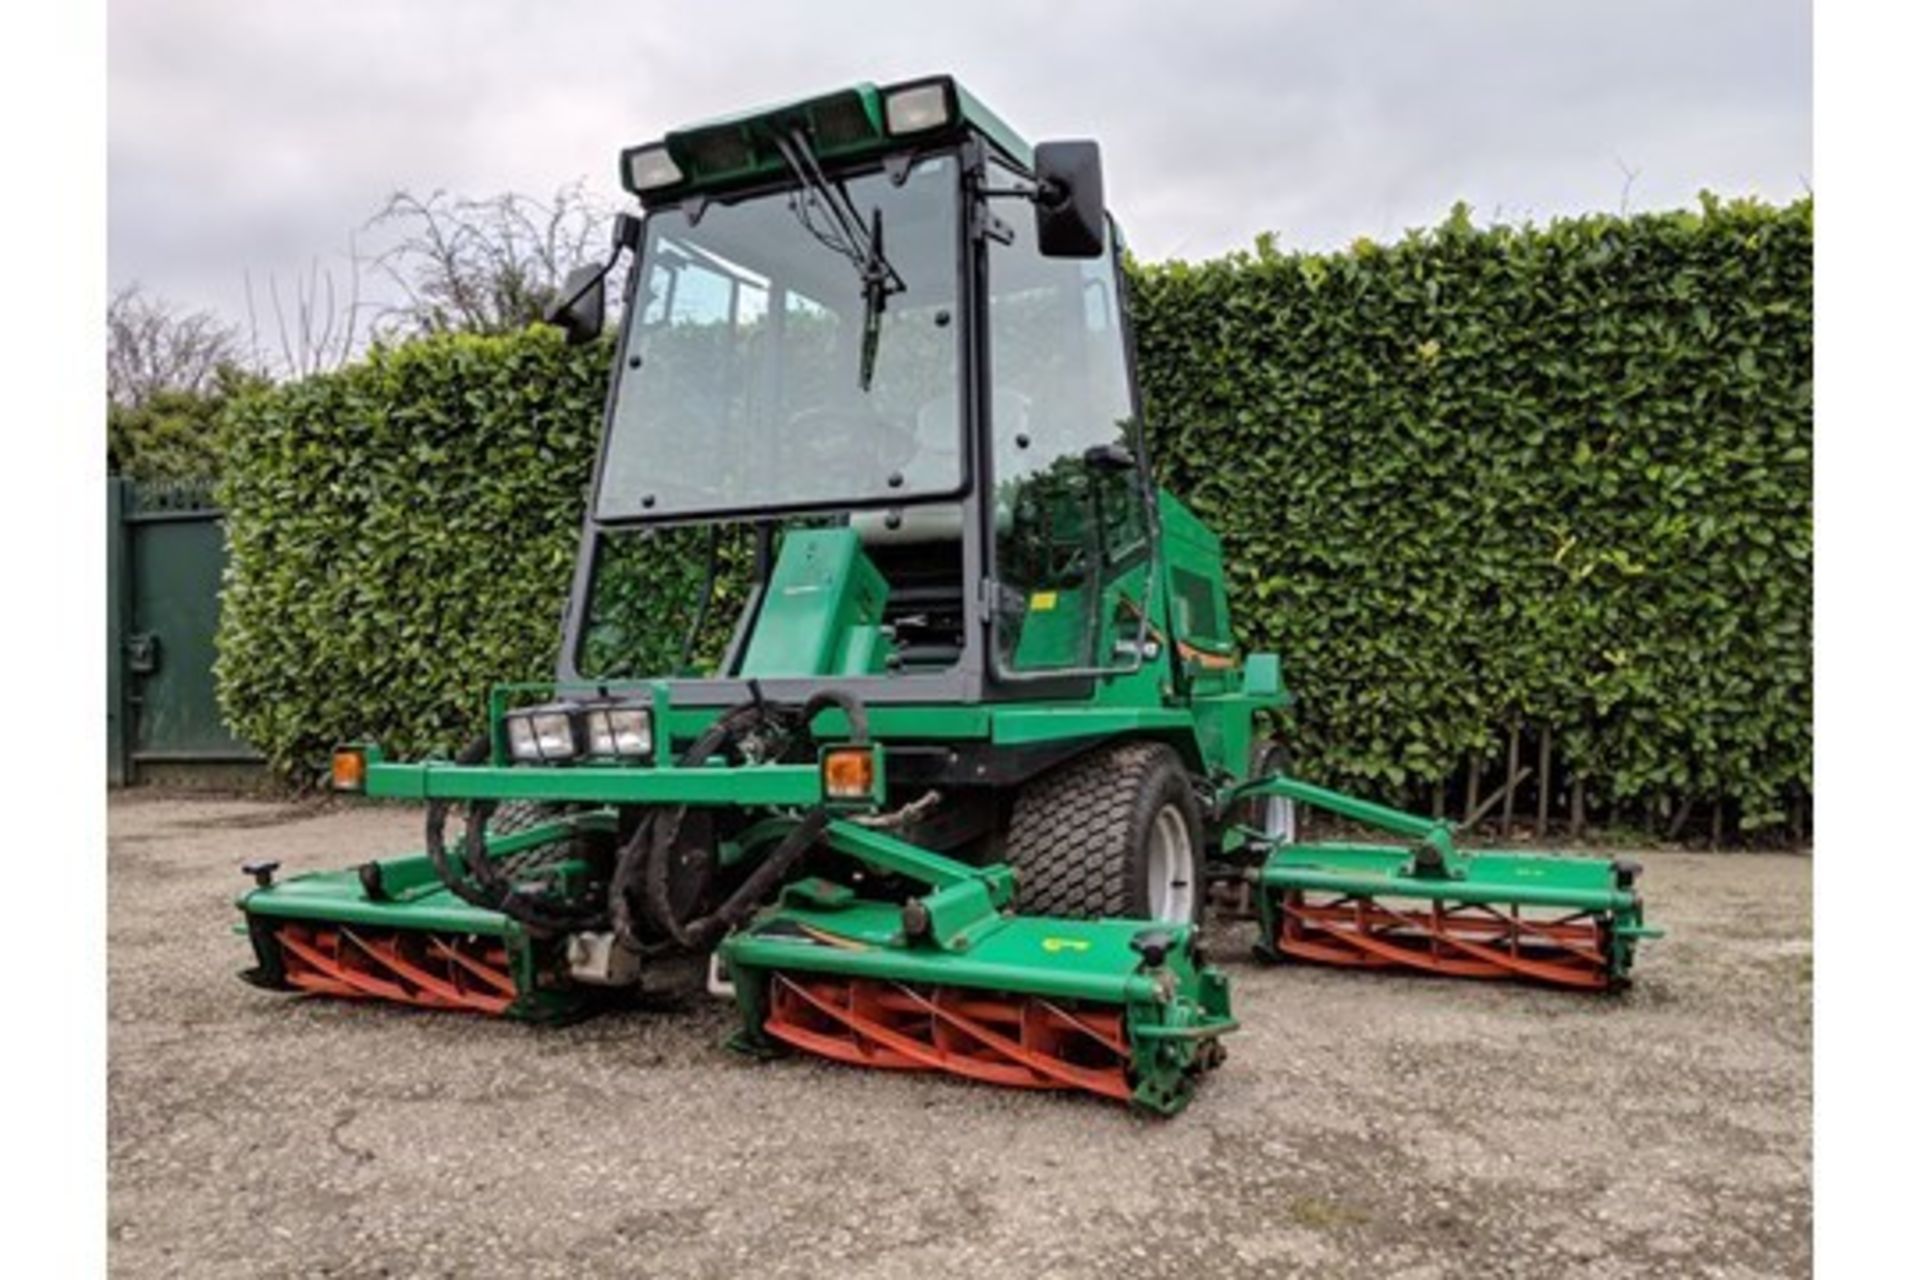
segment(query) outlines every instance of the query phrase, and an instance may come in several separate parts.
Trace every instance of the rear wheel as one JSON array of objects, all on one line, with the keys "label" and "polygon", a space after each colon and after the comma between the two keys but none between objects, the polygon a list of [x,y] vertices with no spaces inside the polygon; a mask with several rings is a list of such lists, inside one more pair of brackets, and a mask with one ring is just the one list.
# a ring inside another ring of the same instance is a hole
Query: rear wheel
[{"label": "rear wheel", "polygon": [[[1269,847],[1295,843],[1298,838],[1298,816],[1296,804],[1290,797],[1266,794],[1244,802],[1244,812],[1240,820],[1262,835]],[[1284,775],[1290,773],[1290,755],[1285,745],[1276,738],[1256,746],[1249,779],[1261,779],[1275,774]]]},{"label": "rear wheel", "polygon": [[1160,743],[1132,742],[1093,751],[1027,783],[1015,801],[1006,855],[1017,874],[1017,903],[1022,912],[1073,918],[1118,917],[1185,923],[1198,921],[1202,901],[1200,812],[1184,764],[1175,750]]}]

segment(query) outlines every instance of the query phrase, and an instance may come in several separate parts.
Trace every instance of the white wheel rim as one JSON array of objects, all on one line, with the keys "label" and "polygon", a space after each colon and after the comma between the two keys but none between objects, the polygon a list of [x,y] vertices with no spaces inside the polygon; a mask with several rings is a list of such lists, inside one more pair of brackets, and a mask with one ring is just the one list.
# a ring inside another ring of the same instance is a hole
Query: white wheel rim
[{"label": "white wheel rim", "polygon": [[1269,794],[1265,799],[1262,831],[1269,845],[1292,844],[1296,837],[1296,814],[1295,803],[1292,798]]},{"label": "white wheel rim", "polygon": [[1192,837],[1183,812],[1176,804],[1166,804],[1154,817],[1149,835],[1148,854],[1148,903],[1150,917],[1158,922],[1187,923],[1192,921],[1196,887]]}]

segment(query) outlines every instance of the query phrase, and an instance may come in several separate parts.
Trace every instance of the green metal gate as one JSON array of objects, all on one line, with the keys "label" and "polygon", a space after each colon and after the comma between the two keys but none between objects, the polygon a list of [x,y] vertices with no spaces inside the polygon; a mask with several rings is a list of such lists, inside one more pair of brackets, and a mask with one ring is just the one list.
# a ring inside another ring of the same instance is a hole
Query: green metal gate
[{"label": "green metal gate", "polygon": [[216,706],[213,670],[221,578],[226,556],[221,516],[207,484],[137,484],[116,476],[108,479],[108,780],[113,786],[167,773],[224,771],[236,766],[256,766],[261,757],[227,730]]}]

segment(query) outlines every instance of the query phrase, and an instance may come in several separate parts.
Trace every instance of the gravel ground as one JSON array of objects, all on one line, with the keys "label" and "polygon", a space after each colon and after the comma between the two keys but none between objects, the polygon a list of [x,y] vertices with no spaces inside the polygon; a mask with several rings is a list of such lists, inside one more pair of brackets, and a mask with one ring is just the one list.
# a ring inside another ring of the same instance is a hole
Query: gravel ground
[{"label": "gravel ground", "polygon": [[1245,925],[1216,938],[1244,1027],[1192,1107],[1171,1123],[1142,1119],[1108,1103],[792,1060],[753,1064],[722,1048],[730,1011],[711,1001],[683,1014],[621,1014],[554,1031],[468,1017],[283,998],[239,983],[247,945],[229,931],[239,861],[271,854],[295,872],[413,848],[418,814],[395,808],[317,808],[132,794],[110,806],[109,1226],[113,1272],[131,1276],[893,1276],[977,1272],[1210,1276],[1295,1273],[1334,1277],[1803,1275],[1811,1271],[1811,862],[1801,856],[1646,854],[1650,913],[1672,936],[1643,950],[1636,988],[1619,1000],[1488,985],[1256,965]]}]

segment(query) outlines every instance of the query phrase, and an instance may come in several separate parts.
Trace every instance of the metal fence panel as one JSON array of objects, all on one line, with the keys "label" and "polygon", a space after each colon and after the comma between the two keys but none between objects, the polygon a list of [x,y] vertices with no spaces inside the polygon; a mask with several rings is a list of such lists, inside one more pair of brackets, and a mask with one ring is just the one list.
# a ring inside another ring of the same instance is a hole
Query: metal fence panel
[{"label": "metal fence panel", "polygon": [[228,764],[256,761],[261,757],[226,728],[218,710],[213,673],[221,581],[226,555],[221,513],[213,505],[207,484],[137,485],[112,477],[108,491],[109,547],[109,783],[136,781],[142,767],[157,764]]}]

